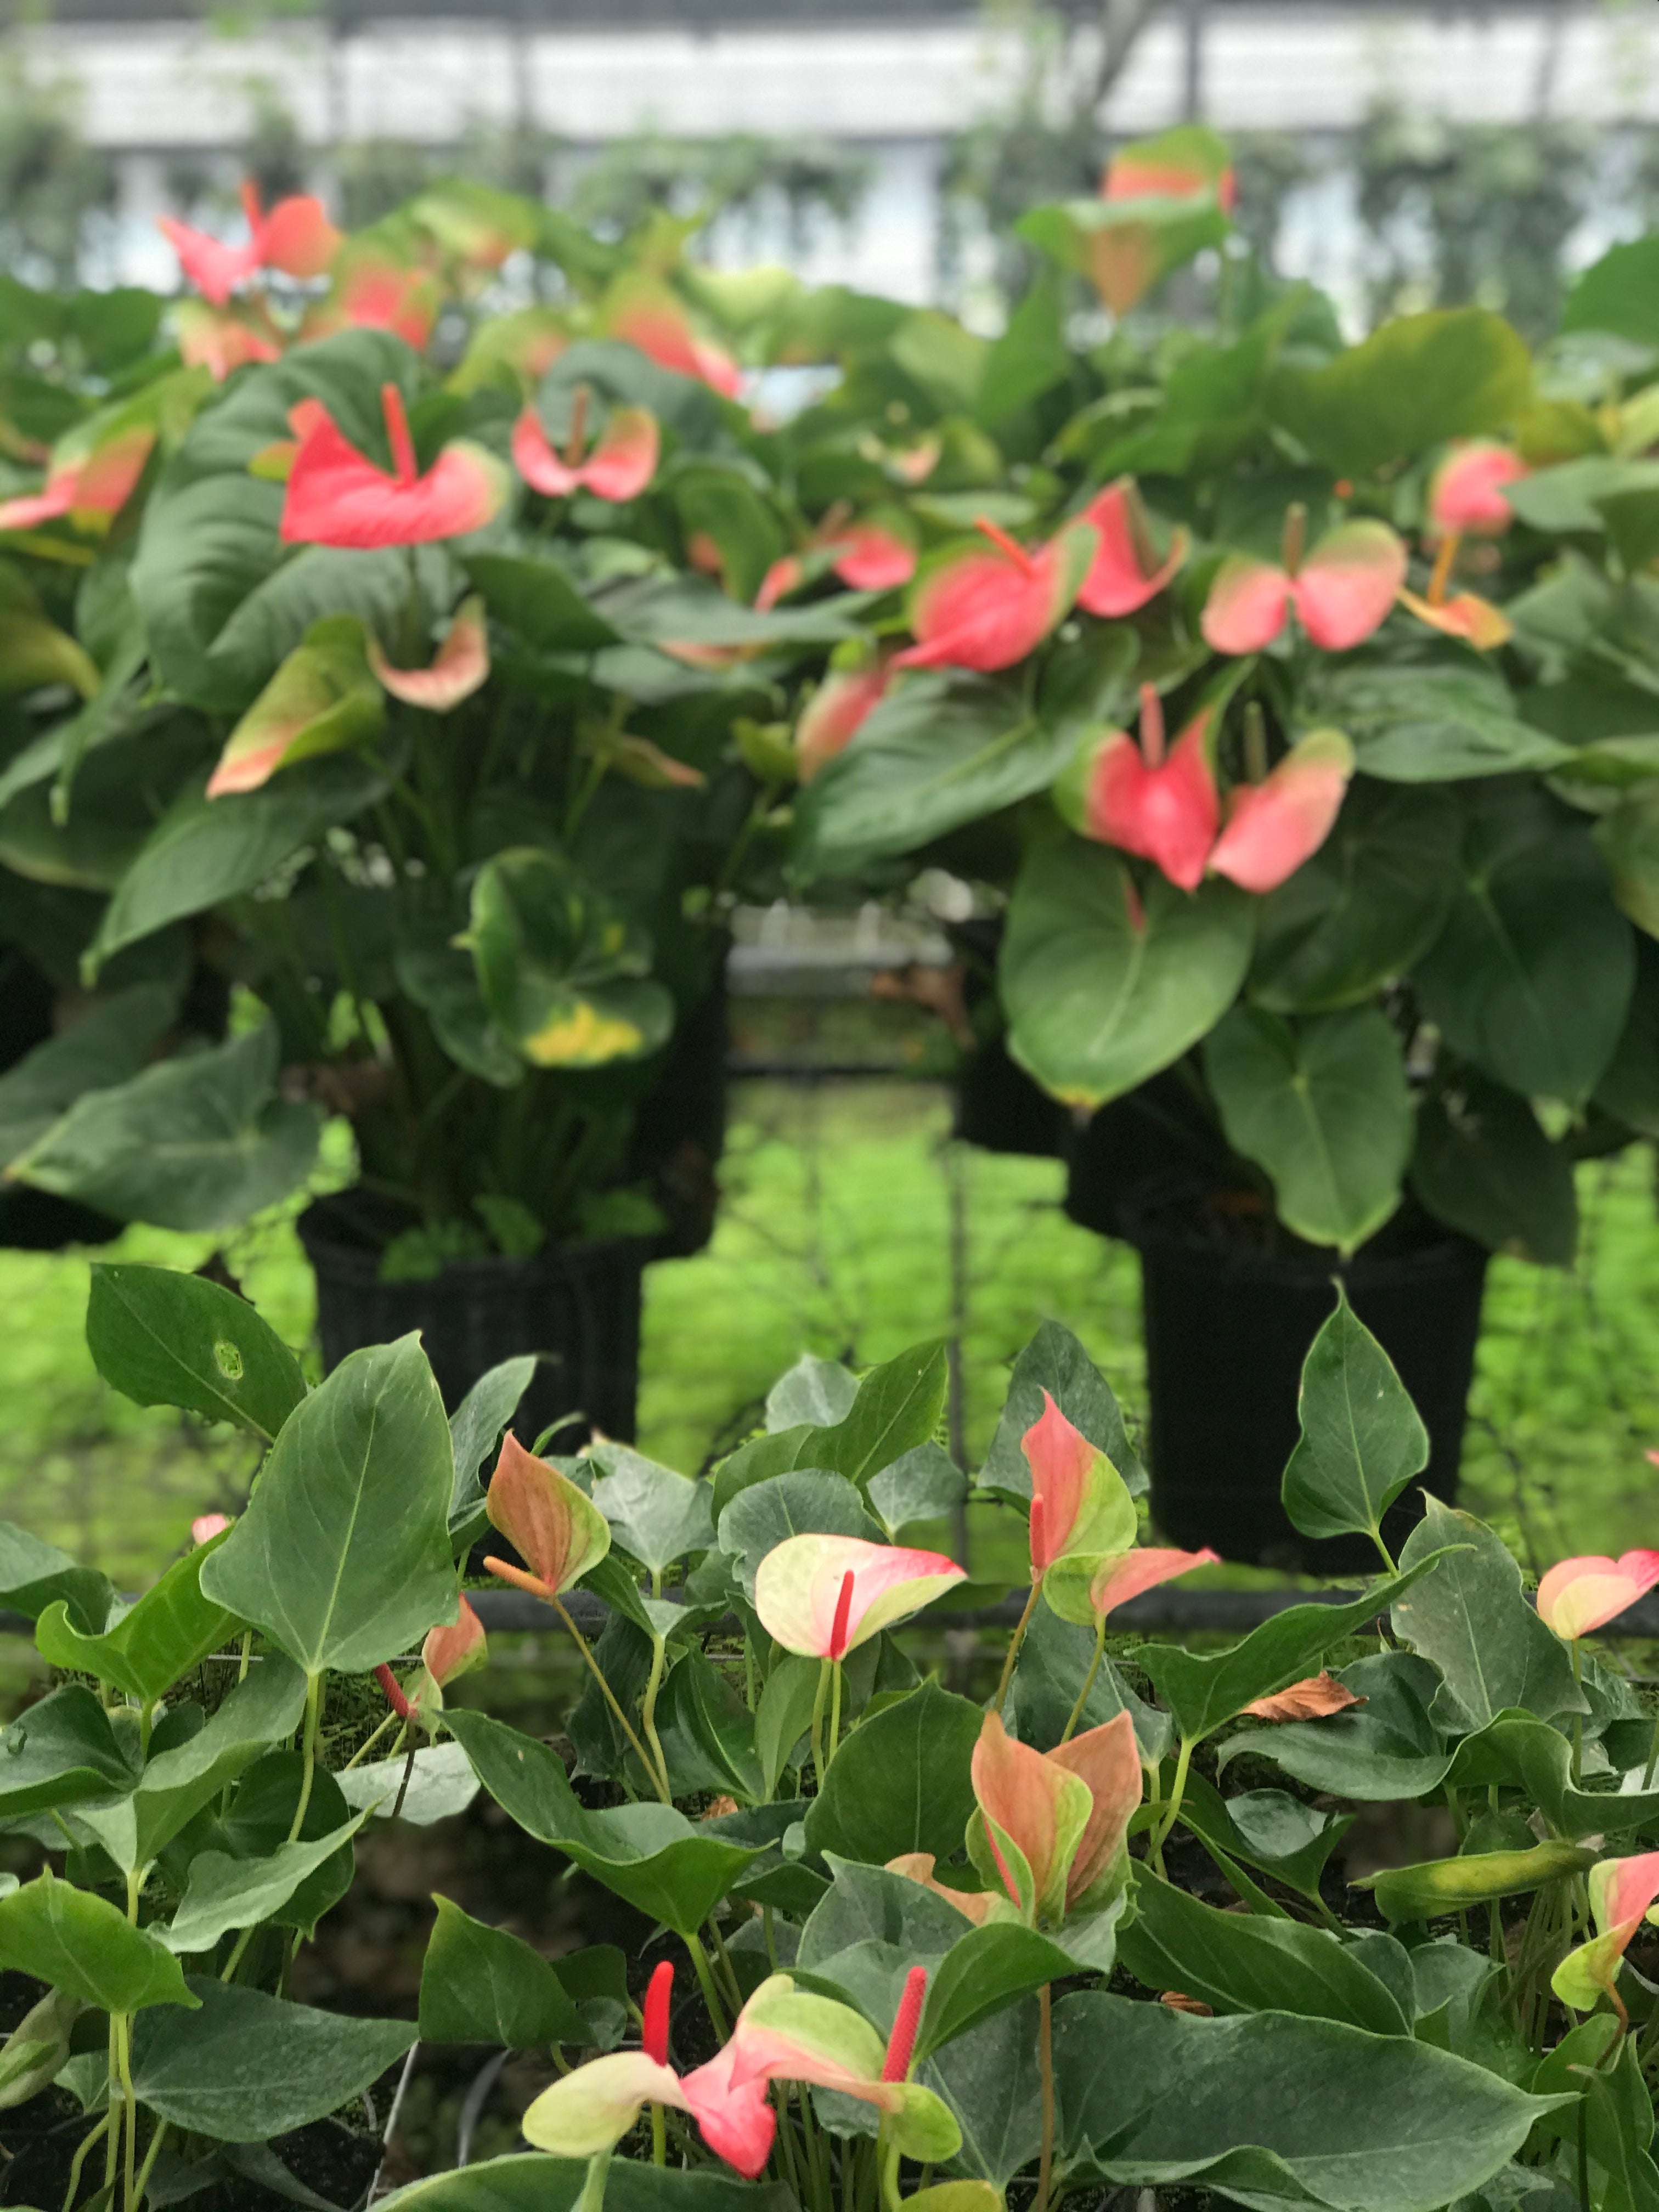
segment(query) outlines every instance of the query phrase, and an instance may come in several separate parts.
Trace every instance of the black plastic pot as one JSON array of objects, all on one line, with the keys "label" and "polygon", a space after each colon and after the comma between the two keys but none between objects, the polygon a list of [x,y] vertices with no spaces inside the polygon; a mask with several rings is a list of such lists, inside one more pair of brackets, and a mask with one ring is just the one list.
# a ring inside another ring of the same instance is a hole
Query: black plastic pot
[{"label": "black plastic pot", "polygon": [[[75,1244],[103,1244],[119,1234],[124,1224],[88,1206],[21,1184],[0,1186],[0,1248],[53,1251]],[[53,1035],[54,986],[42,969],[19,949],[0,949],[0,1073],[6,1071]]]},{"label": "black plastic pot", "polygon": [[949,925],[945,934],[961,959],[964,1006],[980,1039],[961,1059],[954,1080],[953,1134],[960,1140],[992,1152],[1049,1158],[1060,1154],[1064,1139],[1066,1111],[1010,1056],[1000,1029],[986,1030],[987,1017],[995,1022],[996,972],[1004,927],[1000,917],[986,917]]},{"label": "black plastic pot", "polygon": [[1176,1071],[1167,1071],[1106,1105],[1080,1126],[1065,1119],[1062,1152],[1068,1172],[1063,1210],[1072,1220],[1102,1235],[1124,1237],[1136,1199],[1152,1186],[1227,1179],[1231,1163],[1213,1121]]},{"label": "black plastic pot", "polygon": [[1324,1573],[1362,1572],[1378,1565],[1369,1539],[1310,1541],[1291,1525],[1280,1503],[1282,1473],[1300,1435],[1297,1408],[1300,1372],[1310,1342],[1334,1308],[1333,1273],[1340,1272],[1352,1307],[1390,1356],[1429,1432],[1431,1455],[1425,1474],[1405,1492],[1385,1518],[1384,1536],[1395,1553],[1422,1510],[1420,1488],[1455,1500],[1468,1397],[1474,1370],[1487,1254],[1477,1245],[1428,1224],[1399,1224],[1345,1265],[1311,1251],[1270,1256],[1202,1242],[1194,1231],[1190,1205],[1142,1202],[1127,1206],[1126,1233],[1140,1251],[1150,1415],[1148,1447],[1153,1516],[1166,1539],[1188,1549],[1208,1544],[1231,1560]]},{"label": "black plastic pot", "polygon": [[714,1232],[720,1194],[716,1170],[725,1146],[729,1097],[729,1001],[723,951],[708,989],[681,1023],[664,1056],[660,1075],[636,1108],[629,1164],[635,1176],[648,1182],[668,1224],[659,1247],[661,1256],[686,1257],[705,1249]]},{"label": "black plastic pot", "polygon": [[453,1261],[430,1279],[380,1281],[379,1245],[354,1224],[350,1193],[314,1203],[300,1219],[299,1232],[316,1276],[319,1331],[325,1367],[331,1369],[351,1351],[419,1330],[447,1406],[452,1410],[482,1373],[505,1358],[532,1352],[543,1359],[520,1407],[514,1427],[526,1444],[552,1422],[571,1420],[555,1442],[560,1450],[573,1450],[592,1427],[624,1441],[635,1434],[643,1267],[653,1253],[650,1239],[604,1237],[519,1260],[495,1256]]}]

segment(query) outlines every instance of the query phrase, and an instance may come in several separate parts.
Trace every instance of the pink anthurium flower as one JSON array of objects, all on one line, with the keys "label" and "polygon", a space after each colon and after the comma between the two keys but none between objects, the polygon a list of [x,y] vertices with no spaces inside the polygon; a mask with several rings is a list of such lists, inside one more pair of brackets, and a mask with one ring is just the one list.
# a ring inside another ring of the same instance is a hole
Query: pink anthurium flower
[{"label": "pink anthurium flower", "polygon": [[982,518],[976,526],[988,543],[947,552],[918,574],[911,590],[906,613],[917,642],[895,657],[896,667],[957,667],[987,672],[1005,668],[1026,657],[1060,623],[1073,605],[1094,557],[1099,538],[1091,524],[1074,521],[1046,544],[1029,549],[1019,544],[997,526]]},{"label": "pink anthurium flower", "polygon": [[533,406],[524,409],[514,428],[512,444],[514,462],[531,488],[548,497],[564,497],[583,489],[606,501],[624,502],[638,497],[655,474],[660,451],[660,434],[655,418],[643,407],[623,407],[613,410],[599,439],[584,458],[587,387],[579,386],[574,395],[564,454],[555,450]]},{"label": "pink anthurium flower", "polygon": [[263,210],[257,186],[250,180],[244,183],[240,192],[250,232],[246,243],[236,248],[170,217],[159,218],[159,228],[173,246],[185,276],[212,306],[224,307],[235,289],[261,270],[270,268],[301,279],[324,274],[341,244],[343,237],[329,220],[319,201],[307,194],[283,198],[267,215]]},{"label": "pink anthurium flower", "polygon": [[1536,1596],[1539,1616],[1559,1637],[1570,1643],[1593,1632],[1617,1617],[1659,1582],[1659,1550],[1631,1550],[1616,1559],[1601,1555],[1577,1556],[1558,1563],[1542,1577]]},{"label": "pink anthurium flower", "polygon": [[1085,1588],[1100,1559],[1133,1546],[1138,1523],[1133,1499],[1112,1462],[1071,1423],[1045,1388],[1043,1413],[1024,1434],[1021,1444],[1033,1484],[1028,1537],[1033,1579],[1042,1579],[1060,1565],[1081,1565]]},{"label": "pink anthurium flower", "polygon": [[1103,1621],[1112,1611],[1130,1600],[1202,1565],[1221,1564],[1219,1554],[1206,1547],[1195,1552],[1144,1546],[1102,1561],[1089,1586],[1090,1606],[1097,1619]]},{"label": "pink anthurium flower", "polygon": [[142,477],[157,436],[154,427],[136,423],[88,447],[76,433],[70,433],[54,450],[44,489],[0,503],[0,532],[32,530],[44,522],[66,519],[76,529],[101,535],[106,532]]},{"label": "pink anthurium flower", "polygon": [[506,1536],[528,1565],[523,1569],[491,1556],[483,1562],[489,1572],[532,1595],[551,1601],[597,1565],[611,1549],[611,1526],[585,1492],[558,1469],[526,1451],[510,1430],[503,1436],[500,1455],[486,1494],[486,1511],[491,1525]]},{"label": "pink anthurium flower", "polygon": [[400,1719],[408,1720],[419,1712],[442,1706],[442,1689],[461,1674],[487,1662],[485,1628],[465,1595],[461,1595],[457,1623],[433,1627],[422,1644],[420,1669],[408,1685],[400,1686],[388,1665],[381,1664],[374,1671],[389,1703]]},{"label": "pink anthurium flower", "polygon": [[1632,1856],[1603,1860],[1591,1869],[1587,1878],[1590,1904],[1599,1934],[1568,1954],[1555,1971],[1551,1982],[1557,1997],[1577,2011],[1590,2011],[1602,1994],[1607,1996],[1626,2027],[1629,2018],[1615,1984],[1626,1950],[1644,1918],[1652,1918],[1655,1899],[1659,1897],[1659,1851]]},{"label": "pink anthurium flower", "polygon": [[1328,729],[1313,732],[1294,744],[1261,782],[1237,785],[1228,794],[1224,826],[1209,859],[1210,872],[1226,878],[1247,890],[1261,896],[1278,887],[1323,845],[1335,820],[1356,763],[1352,746],[1341,731]]},{"label": "pink anthurium flower", "polygon": [[1005,1899],[992,1891],[965,1891],[950,1887],[938,1880],[934,1873],[935,1854],[913,1851],[887,1861],[885,1869],[916,1882],[951,1905],[975,1924],[984,1924],[989,1918],[1007,1917],[1012,1909]]},{"label": "pink anthurium flower", "polygon": [[1160,561],[1152,542],[1146,513],[1133,478],[1124,477],[1103,489],[1082,512],[1079,519],[1091,525],[1098,533],[1099,547],[1076,599],[1084,611],[1104,618],[1121,618],[1137,611],[1165,587],[1182,567],[1191,541],[1184,527],[1175,530],[1168,554]]},{"label": "pink anthurium flower", "polygon": [[926,1969],[910,1969],[887,2045],[863,2016],[835,2000],[799,1990],[788,1974],[775,1974],[758,1987],[738,2016],[728,2049],[735,2053],[733,2074],[738,2084],[760,2078],[791,2080],[839,2092],[872,2105],[882,2114],[882,2133],[902,2154],[921,2162],[939,2162],[953,2156],[962,2145],[959,2127],[949,2109],[933,2091],[908,2079],[926,1990]]},{"label": "pink anthurium flower", "polygon": [[703,381],[724,397],[735,399],[740,393],[744,376],[736,361],[719,345],[698,335],[679,297],[657,280],[643,276],[624,279],[603,312],[602,320],[611,334],[631,344],[663,368]]},{"label": "pink anthurium flower", "polygon": [[441,311],[445,295],[439,279],[429,269],[394,260],[377,248],[352,246],[343,255],[330,295],[313,307],[304,319],[301,336],[308,341],[350,328],[385,329],[398,336],[416,351],[424,349]]},{"label": "pink anthurium flower", "polygon": [[319,410],[302,437],[290,471],[280,532],[283,540],[356,549],[412,544],[465,535],[483,526],[498,513],[508,493],[507,474],[495,457],[468,441],[447,445],[430,470],[418,472],[402,394],[389,382],[380,393],[394,467],[390,474],[350,445],[327,412]]},{"label": "pink anthurium flower", "polygon": [[1231,211],[1237,203],[1237,180],[1221,141],[1204,127],[1180,126],[1157,137],[1127,145],[1113,155],[1103,180],[1102,197],[1111,202],[1152,196],[1176,199],[1212,195],[1224,210]]},{"label": "pink anthurium flower", "polygon": [[1167,752],[1162,704],[1153,685],[1142,685],[1139,743],[1125,731],[1111,730],[1083,747],[1054,794],[1062,811],[1080,834],[1154,861],[1170,880],[1186,890],[1198,888],[1216,840],[1221,806],[1210,761],[1212,710],[1200,708]]},{"label": "pink anthurium flower", "polygon": [[765,1555],[756,1574],[755,1606],[762,1624],[775,1642],[797,1654],[837,1662],[867,1639],[910,1616],[967,1577],[965,1570],[945,1555],[826,1534],[807,1533],[787,1539]]},{"label": "pink anthurium flower", "polygon": [[1292,609],[1310,642],[1323,651],[1346,651],[1371,635],[1387,617],[1407,574],[1406,545],[1386,524],[1370,519],[1347,521],[1326,534],[1306,556],[1303,556],[1304,510],[1293,507],[1286,516],[1282,566],[1245,555],[1230,555],[1222,563],[1211,586],[1200,624],[1205,641],[1218,653],[1240,654],[1261,651],[1280,634]]},{"label": "pink anthurium flower", "polygon": [[526,2139],[538,2148],[570,2158],[591,2157],[611,2150],[634,2127],[645,2104],[668,2106],[692,2115],[709,2148],[749,2180],[760,2175],[770,2154],[775,2130],[775,2114],[768,2096],[768,2078],[763,2071],[736,2080],[744,2016],[726,2046],[708,2063],[682,2077],[668,2062],[669,2012],[673,1967],[665,1960],[654,1970],[643,2008],[641,2049],[608,2053],[565,2074],[532,2101],[520,2124]]},{"label": "pink anthurium flower", "polygon": [[1490,440],[1476,440],[1454,446],[1431,477],[1426,502],[1428,532],[1436,538],[1464,535],[1500,536],[1514,521],[1514,513],[1504,489],[1530,473],[1526,464],[1511,448]]},{"label": "pink anthurium flower", "polygon": [[198,1516],[191,1522],[191,1535],[192,1546],[202,1547],[233,1526],[231,1518],[222,1513],[214,1512]]},{"label": "pink anthurium flower", "polygon": [[404,702],[434,713],[448,713],[477,690],[488,680],[490,666],[487,629],[483,600],[476,596],[466,599],[457,611],[432,663],[425,669],[401,669],[390,663],[377,637],[369,635],[366,654],[374,673],[385,690]]},{"label": "pink anthurium flower", "polygon": [[1060,1925],[1073,1911],[1099,1909],[1122,1882],[1128,1824],[1142,1797],[1143,1772],[1131,1717],[1127,1711],[1044,1753],[1008,1735],[999,1714],[987,1713],[972,1759],[972,1781],[977,1809],[969,1830],[969,1855],[988,1881],[1000,1885],[1028,1924]]},{"label": "pink anthurium flower", "polygon": [[918,557],[915,544],[897,518],[872,514],[838,528],[831,541],[833,573],[851,589],[874,592],[894,590],[908,583],[915,574]]},{"label": "pink anthurium flower", "polygon": [[266,319],[250,311],[214,307],[198,300],[181,301],[174,317],[180,357],[187,367],[205,366],[216,382],[223,382],[235,369],[250,364],[270,362],[282,357],[283,340]]},{"label": "pink anthurium flower", "polygon": [[794,746],[801,782],[810,781],[832,759],[846,749],[872,710],[884,696],[890,680],[890,661],[878,658],[862,669],[831,670],[809,697],[797,720]]}]

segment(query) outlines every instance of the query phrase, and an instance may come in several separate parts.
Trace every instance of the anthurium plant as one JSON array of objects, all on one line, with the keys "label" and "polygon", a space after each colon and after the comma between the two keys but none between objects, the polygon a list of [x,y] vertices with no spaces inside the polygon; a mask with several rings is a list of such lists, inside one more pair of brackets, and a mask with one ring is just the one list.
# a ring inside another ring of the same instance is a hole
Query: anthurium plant
[{"label": "anthurium plant", "polygon": [[[512,1431],[523,1364],[494,1369],[448,1419],[417,1338],[356,1352],[316,1389],[249,1304],[206,1279],[109,1263],[94,1267],[88,1338],[100,1372],[130,1395],[236,1425],[264,1457],[243,1511],[202,1518],[176,1563],[135,1601],[21,1528],[0,1540],[0,1601],[29,1618],[54,1685],[0,1732],[0,1818],[15,1872],[0,1878],[0,1961],[28,2003],[0,2051],[0,2135],[38,2099],[58,2100],[49,2205],[174,2203],[235,2177],[294,2194],[283,2142],[323,2116],[380,2113],[416,2045],[522,2053],[532,2069],[516,2152],[409,2184],[410,2207],[716,2207],[716,2212],[987,2212],[1126,2185],[1316,2212],[1503,2212],[1528,2201],[1613,2212],[1659,2197],[1651,2081],[1658,2005],[1644,1930],[1659,1894],[1659,1738],[1626,1674],[1589,1640],[1659,1575],[1659,1552],[1561,1562],[1535,1595],[1493,1530],[1434,1501],[1395,1557],[1382,1516],[1421,1459],[1421,1424],[1381,1351],[1340,1308],[1310,1361],[1284,1502],[1299,1527],[1369,1540],[1379,1572],[1365,1589],[1291,1606],[1231,1646],[1198,1650],[1126,1633],[1120,1606],[1201,1560],[1141,1544],[1142,1474],[1110,1392],[1073,1338],[1050,1322],[1018,1358],[994,1442],[971,1478],[939,1445],[946,1362],[927,1344],[862,1375],[807,1356],[770,1393],[763,1428],[696,1480],[613,1443],[556,1459]],[[373,1823],[390,1848],[483,1792],[508,1824],[577,1869],[626,1936],[550,1959],[511,1930],[438,1898],[413,2018],[346,2017],[292,1996],[295,1960],[325,1914],[350,1914],[356,1845]],[[578,1700],[520,1727],[491,1711],[488,1616],[526,1603],[580,1659]],[[966,1576],[936,1544],[967,1498],[1031,1560],[1028,1603]],[[1354,1856],[1349,1832],[1405,1804],[1411,1843]],[[463,1587],[479,1532],[496,1589]]]},{"label": "anthurium plant", "polygon": [[[1571,293],[1562,333],[1534,357],[1498,316],[1476,308],[1405,316],[1351,343],[1322,295],[1264,278],[1231,229],[1232,178],[1218,140],[1184,131],[1125,151],[1095,201],[1035,210],[1021,227],[1054,264],[994,342],[934,320],[926,358],[915,331],[863,349],[854,380],[915,418],[943,454],[973,435],[998,471],[982,494],[956,498],[957,536],[928,541],[915,579],[871,608],[799,716],[793,867],[809,891],[879,882],[923,865],[953,869],[1001,917],[1000,1008],[1012,1057],[1080,1120],[1149,1084],[1207,1135],[1181,1153],[1200,1180],[1249,1194],[1284,1239],[1348,1254],[1402,1212],[1553,1263],[1574,1251],[1573,1160],[1659,1129],[1653,1041],[1659,1002],[1650,827],[1659,799],[1659,485],[1653,337],[1659,240],[1619,249]],[[1160,279],[1203,250],[1221,258],[1210,323],[1160,329],[1147,299]],[[939,514],[926,479],[895,501],[927,531]]]}]

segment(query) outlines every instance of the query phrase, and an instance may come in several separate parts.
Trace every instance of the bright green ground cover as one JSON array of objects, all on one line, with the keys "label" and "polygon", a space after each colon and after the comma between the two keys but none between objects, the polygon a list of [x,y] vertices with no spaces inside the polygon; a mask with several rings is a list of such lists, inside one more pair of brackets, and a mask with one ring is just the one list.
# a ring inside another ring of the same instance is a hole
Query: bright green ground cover
[{"label": "bright green ground cover", "polygon": [[[1045,1314],[1062,1319],[1083,1338],[1133,1413],[1143,1404],[1136,1261],[1063,1217],[1058,1164],[951,1151],[945,1103],[937,1091],[898,1082],[796,1090],[758,1083],[738,1090],[723,1178],[726,1198],[714,1246],[697,1259],[658,1265],[648,1276],[640,1439],[645,1450],[689,1470],[749,1421],[770,1380],[803,1348],[868,1362],[952,1327],[952,1176],[966,1237],[963,1327],[966,1437],[971,1455],[983,1452],[1004,1394],[1006,1364]],[[1571,1278],[1500,1261],[1492,1269],[1465,1469],[1466,1498],[1541,1565],[1565,1553],[1659,1542],[1659,1479],[1643,1455],[1659,1437],[1659,1243],[1648,1152],[1583,1170],[1584,1256]],[[131,1585],[149,1577],[177,1550],[193,1513],[234,1503],[252,1465],[248,1447],[160,1409],[145,1413],[106,1390],[92,1369],[82,1337],[88,1255],[0,1253],[0,1516],[27,1523]],[[229,1242],[228,1261],[274,1327],[297,1344],[311,1329],[311,1285],[288,1217],[261,1222]],[[214,1241],[133,1229],[109,1253],[185,1266],[199,1264]],[[984,1527],[974,1565],[980,1576],[1010,1564],[999,1529]]]}]

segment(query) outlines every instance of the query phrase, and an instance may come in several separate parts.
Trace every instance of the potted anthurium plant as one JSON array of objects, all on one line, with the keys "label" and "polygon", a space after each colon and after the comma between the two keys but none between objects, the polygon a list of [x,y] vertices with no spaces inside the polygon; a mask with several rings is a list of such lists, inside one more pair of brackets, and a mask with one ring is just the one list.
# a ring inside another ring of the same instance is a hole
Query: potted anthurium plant
[{"label": "potted anthurium plant", "polygon": [[[738,366],[666,276],[527,203],[457,186],[432,190],[368,236],[343,240],[309,198],[251,208],[243,246],[168,228],[198,296],[177,307],[178,354],[143,354],[132,397],[81,410],[0,516],[21,580],[7,680],[21,695],[0,763],[0,863],[57,931],[68,1022],[3,1079],[0,1160],[10,1185],[179,1228],[234,1223],[306,1182],[327,1114],[350,1122],[356,1178],[305,1216],[326,1360],[416,1326],[452,1403],[475,1378],[486,1348],[550,1354],[537,1405],[631,1435],[642,1262],[708,1234],[724,1115],[721,973],[732,901],[775,873],[796,670],[847,636],[851,587],[908,572],[915,552],[844,500],[829,529],[808,527],[788,490],[796,452],[737,400]],[[567,293],[563,307],[489,310],[488,284],[509,253]],[[777,604],[800,578],[836,573],[842,604]],[[471,333],[446,374],[431,356],[441,309]],[[220,984],[213,1023],[198,1019],[189,981],[204,964]]]},{"label": "potted anthurium plant", "polygon": [[[1499,1538],[1437,1500],[1396,1558],[1383,1522],[1427,1448],[1421,1423],[1376,1339],[1345,1317],[1313,1347],[1283,1499],[1297,1527],[1362,1540],[1381,1571],[1358,1595],[1293,1607],[1222,1650],[1121,1637],[1134,1596],[1201,1562],[1139,1543],[1141,1474],[1104,1382],[1052,1323],[1022,1353],[976,1492],[1027,1529],[1030,1585],[963,1694],[926,1673],[929,1626],[984,1597],[927,1538],[968,1481],[933,1439],[946,1389],[942,1349],[925,1345],[862,1376],[807,1358],[774,1389],[763,1431],[696,1481],[606,1441],[574,1459],[543,1459],[508,1431],[526,1363],[494,1368],[449,1418],[416,1339],[356,1351],[316,1389],[250,1306],[211,1281],[123,1263],[93,1269],[88,1346],[118,1389],[235,1424],[269,1453],[240,1518],[211,1517],[154,1588],[125,1607],[100,1577],[19,1528],[0,1541],[0,1599],[29,1618],[57,1685],[0,1731],[0,1818],[17,1871],[0,1876],[0,1962],[22,2013],[0,2051],[8,2202],[140,2209],[234,2184],[249,2203],[303,2199],[345,2204],[373,2188],[410,2065],[520,2053],[517,2149],[456,2169],[441,2148],[392,2204],[708,2212],[984,2212],[1127,2186],[1316,2212],[1501,2212],[1526,2201],[1618,2212],[1659,2195],[1647,2058],[1656,2008],[1643,1932],[1659,1892],[1659,1762],[1651,1716],[1589,1640],[1659,1578],[1659,1552],[1560,1562],[1532,1597]],[[623,1945],[589,1942],[551,1960],[510,1929],[437,1899],[413,2018],[346,2016],[291,1995],[294,1966],[324,1916],[351,1912],[356,1845],[371,1822],[388,1841],[461,1809],[482,1790],[525,1841],[606,1893]],[[530,1733],[490,1711],[487,1619],[526,1601],[581,1658],[582,1696]],[[1361,1874],[1346,1840],[1359,1813],[1405,1799],[1434,1809],[1438,1854]],[[519,1555],[490,1562],[501,1598],[460,1586],[478,1534]]]},{"label": "potted anthurium plant", "polygon": [[[1658,541],[1650,329],[1659,256],[1651,240],[1589,272],[1569,301],[1565,336],[1534,360],[1500,318],[1477,308],[1402,317],[1351,346],[1319,295],[1267,283],[1227,234],[1231,182],[1218,142],[1185,133],[1127,150],[1098,202],[1034,212],[1027,234],[1122,314],[1172,263],[1209,244],[1226,254],[1217,329],[1144,351],[1119,330],[1092,352],[1065,343],[1066,278],[1042,277],[998,342],[951,339],[951,373],[1005,460],[998,490],[957,501],[963,535],[927,554],[910,587],[872,608],[862,647],[838,647],[800,716],[793,866],[808,889],[890,879],[902,863],[954,867],[1002,917],[999,990],[1011,1055],[1073,1119],[1071,1210],[1143,1252],[1156,1510],[1173,1537],[1289,1564],[1306,1546],[1277,1508],[1277,1476],[1295,1432],[1296,1376],[1338,1273],[1406,1375],[1434,1439],[1429,1484],[1452,1494],[1487,1254],[1497,1249],[1565,1266],[1576,1245],[1573,1162],[1659,1128],[1652,842],[1659,659],[1651,562]],[[862,386],[915,392],[915,354],[888,343],[859,364]]]}]

